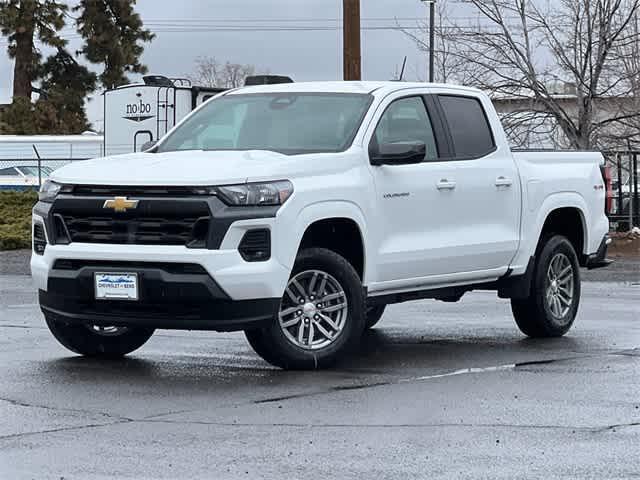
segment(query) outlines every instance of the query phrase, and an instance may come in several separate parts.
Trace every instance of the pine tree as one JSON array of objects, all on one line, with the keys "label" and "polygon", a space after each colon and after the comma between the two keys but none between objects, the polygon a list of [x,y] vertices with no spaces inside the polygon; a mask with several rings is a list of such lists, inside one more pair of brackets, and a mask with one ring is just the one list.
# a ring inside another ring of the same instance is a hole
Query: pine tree
[{"label": "pine tree", "polygon": [[104,87],[110,89],[129,82],[127,73],[146,73],[148,68],[139,61],[144,50],[143,43],[151,41],[156,36],[148,30],[144,29],[141,18],[134,10],[135,0],[81,0],[74,10],[81,12],[77,21],[77,29],[85,41],[81,51],[90,62],[104,64],[104,71],[99,76],[100,81]]},{"label": "pine tree", "polygon": [[41,59],[41,55],[35,44],[36,39],[43,44],[61,48],[67,42],[59,36],[59,32],[64,26],[64,15],[68,8],[66,4],[53,0],[7,0],[0,3],[0,31],[9,39],[8,52],[9,56],[15,60],[13,87],[13,96],[30,98],[32,90],[32,82],[36,79]]},{"label": "pine tree", "polygon": [[[40,104],[47,103],[57,114],[54,124],[56,133],[62,133],[66,134],[77,133],[87,130],[90,126],[88,122],[84,108],[84,101],[88,94],[95,90],[97,81],[97,75],[78,63],[66,50],[59,48],[57,54],[50,56],[41,68],[41,88],[46,94],[46,98],[41,98],[36,105],[36,113],[45,111],[44,106],[39,109]],[[39,129],[42,130],[47,128],[48,122],[44,121]]]}]

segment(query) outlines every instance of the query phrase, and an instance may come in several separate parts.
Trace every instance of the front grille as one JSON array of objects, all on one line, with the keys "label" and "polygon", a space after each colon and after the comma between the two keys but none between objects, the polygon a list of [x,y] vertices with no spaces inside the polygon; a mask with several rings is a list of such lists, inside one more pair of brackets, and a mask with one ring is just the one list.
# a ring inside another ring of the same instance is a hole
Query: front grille
[{"label": "front grille", "polygon": [[144,198],[140,199],[137,208],[122,213],[103,208],[105,201],[110,197],[94,198],[71,197],[59,198],[54,205],[52,215],[61,221],[55,230],[56,243],[81,242],[86,243],[153,245],[180,245],[192,248],[205,248],[208,234],[211,215],[207,203],[201,200],[171,199],[156,199]]},{"label": "front grille", "polygon": [[124,244],[161,245],[187,245],[192,239],[192,234],[195,224],[200,221],[207,223],[208,218],[197,218],[139,217],[124,219],[119,219],[107,216],[81,217],[76,217],[64,214],[62,217],[73,242]]}]

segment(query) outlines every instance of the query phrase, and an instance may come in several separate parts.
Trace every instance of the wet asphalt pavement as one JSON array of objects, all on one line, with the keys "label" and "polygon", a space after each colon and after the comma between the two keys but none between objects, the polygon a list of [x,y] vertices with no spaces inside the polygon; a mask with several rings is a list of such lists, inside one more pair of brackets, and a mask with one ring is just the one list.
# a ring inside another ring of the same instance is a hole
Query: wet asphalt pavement
[{"label": "wet asphalt pavement", "polygon": [[389,307],[379,327],[365,335],[361,352],[337,369],[318,372],[284,372],[268,366],[251,351],[241,334],[160,331],[141,349],[122,361],[100,361],[76,357],[57,344],[44,325],[29,276],[21,274],[19,256],[0,256],[0,336],[0,479],[189,478],[357,479],[398,478],[640,478],[640,263],[619,264],[611,274],[589,272],[585,283],[579,315],[572,331],[564,339],[530,340],[520,334],[511,317],[508,302],[488,292],[472,292],[455,305],[428,300]]}]

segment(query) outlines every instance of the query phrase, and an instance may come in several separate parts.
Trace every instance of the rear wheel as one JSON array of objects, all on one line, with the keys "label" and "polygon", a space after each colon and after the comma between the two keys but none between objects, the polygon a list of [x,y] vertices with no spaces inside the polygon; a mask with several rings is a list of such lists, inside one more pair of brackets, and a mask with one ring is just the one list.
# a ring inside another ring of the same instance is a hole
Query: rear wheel
[{"label": "rear wheel", "polygon": [[577,256],[571,243],[564,236],[556,235],[546,239],[539,251],[537,256],[532,287],[529,297],[525,299],[512,299],[511,304],[514,317],[518,326],[523,333],[531,337],[556,337],[564,335],[571,328],[577,313],[580,297],[580,274]]},{"label": "rear wheel", "polygon": [[330,366],[343,357],[357,345],[365,325],[364,296],[360,279],[354,269],[343,257],[328,249],[314,248],[304,250],[299,253],[281,303],[278,316],[268,328],[245,331],[246,337],[256,353],[273,365],[287,369],[316,369]]},{"label": "rear wheel", "polygon": [[146,343],[155,331],[150,328],[138,328],[110,326],[106,327],[93,325],[71,324],[56,320],[49,315],[45,314],[46,323],[50,331],[61,344],[73,352],[86,356],[114,358],[123,356],[136,350]]}]

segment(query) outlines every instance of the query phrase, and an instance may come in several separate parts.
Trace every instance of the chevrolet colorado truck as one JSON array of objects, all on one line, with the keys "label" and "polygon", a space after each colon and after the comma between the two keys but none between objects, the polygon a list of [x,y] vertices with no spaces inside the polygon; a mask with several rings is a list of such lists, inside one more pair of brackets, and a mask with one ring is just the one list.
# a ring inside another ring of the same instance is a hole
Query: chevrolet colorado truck
[{"label": "chevrolet colorado truck", "polygon": [[454,302],[473,289],[494,290],[500,298],[509,298],[517,326],[528,337],[556,337],[565,334],[575,321],[580,299],[580,268],[606,266],[608,221],[605,212],[605,183],[601,173],[602,155],[588,152],[512,152],[490,99],[479,90],[451,85],[389,82],[311,82],[247,87],[223,92],[200,106],[146,151],[73,163],[53,172],[42,188],[33,211],[32,272],[47,325],[57,340],[71,351],[88,356],[108,357],[125,355],[144,345],[156,329],[243,331],[254,350],[268,362],[286,369],[326,368],[356,348],[364,331],[379,321],[387,304],[426,298]]}]

